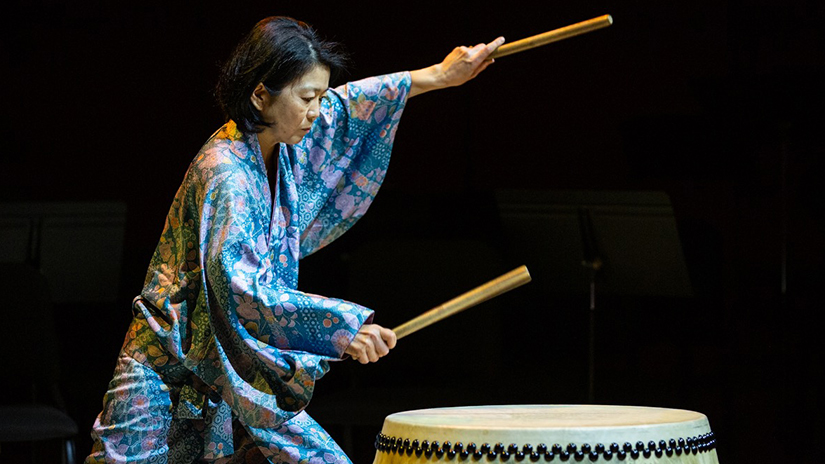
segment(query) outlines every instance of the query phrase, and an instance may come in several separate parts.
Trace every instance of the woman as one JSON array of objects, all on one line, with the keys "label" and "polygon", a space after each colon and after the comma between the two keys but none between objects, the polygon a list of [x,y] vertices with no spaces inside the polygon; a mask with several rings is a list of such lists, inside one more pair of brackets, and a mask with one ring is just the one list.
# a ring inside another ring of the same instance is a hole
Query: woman
[{"label": "woman", "polygon": [[86,462],[274,462],[348,463],[347,457],[322,428],[303,411],[312,394],[314,382],[328,370],[328,362],[348,355],[362,363],[375,362],[396,345],[393,331],[371,323],[373,311],[350,302],[297,291],[298,260],[336,239],[364,214],[384,178],[395,132],[407,98],[432,90],[460,85],[476,76],[492,62],[486,59],[504,40],[454,49],[442,62],[428,68],[371,78],[328,90],[330,76],[341,70],[343,59],[333,44],[319,40],[308,24],[285,17],[271,17],[258,23],[232,54],[220,78],[217,95],[229,121],[209,139],[192,162],[173,201],[140,295],[133,302],[134,315],[100,414],[93,427],[94,447]]}]

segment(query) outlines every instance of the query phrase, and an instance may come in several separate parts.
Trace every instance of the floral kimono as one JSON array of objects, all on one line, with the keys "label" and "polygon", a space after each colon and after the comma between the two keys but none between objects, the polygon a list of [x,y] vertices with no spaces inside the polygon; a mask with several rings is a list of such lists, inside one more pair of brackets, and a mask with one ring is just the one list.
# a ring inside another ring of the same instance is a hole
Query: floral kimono
[{"label": "floral kimono", "polygon": [[372,311],[356,304],[297,291],[299,259],[316,251],[342,234],[367,211],[385,176],[396,130],[411,86],[408,72],[356,81],[328,91],[322,100],[321,114],[306,137],[297,145],[280,144],[272,191],[256,134],[242,134],[231,120],[205,143],[191,164],[172,203],[160,240],[149,266],[143,291],[133,302],[133,317],[100,413],[93,427],[94,448],[85,462],[196,462],[346,463],[350,461],[326,432],[304,412],[316,380],[327,372],[331,360],[339,360],[361,326],[372,318]]}]

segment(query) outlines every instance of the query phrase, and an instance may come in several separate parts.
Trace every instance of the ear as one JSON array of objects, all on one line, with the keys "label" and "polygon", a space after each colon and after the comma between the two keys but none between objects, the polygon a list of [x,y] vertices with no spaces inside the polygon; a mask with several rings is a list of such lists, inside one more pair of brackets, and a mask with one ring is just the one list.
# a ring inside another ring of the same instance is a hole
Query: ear
[{"label": "ear", "polygon": [[265,87],[262,83],[258,83],[250,96],[250,100],[253,105],[258,111],[262,111],[264,107],[266,107],[270,100],[271,96]]}]

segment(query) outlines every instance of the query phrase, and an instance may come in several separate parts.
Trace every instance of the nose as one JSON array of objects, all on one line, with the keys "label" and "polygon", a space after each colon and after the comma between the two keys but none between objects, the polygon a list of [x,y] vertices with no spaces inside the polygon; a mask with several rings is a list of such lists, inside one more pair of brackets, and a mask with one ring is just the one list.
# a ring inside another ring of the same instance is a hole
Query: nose
[{"label": "nose", "polygon": [[312,104],[311,104],[306,116],[308,121],[312,122],[319,116],[320,112],[320,99],[314,99]]}]

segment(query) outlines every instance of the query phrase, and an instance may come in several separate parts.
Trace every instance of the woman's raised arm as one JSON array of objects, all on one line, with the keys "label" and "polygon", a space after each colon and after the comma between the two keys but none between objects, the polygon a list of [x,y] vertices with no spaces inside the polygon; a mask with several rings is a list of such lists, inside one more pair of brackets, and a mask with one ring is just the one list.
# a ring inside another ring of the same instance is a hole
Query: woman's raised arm
[{"label": "woman's raised arm", "polygon": [[429,67],[410,72],[412,83],[409,98],[432,90],[461,85],[475,77],[492,63],[493,59],[488,59],[489,55],[504,43],[504,38],[500,37],[487,44],[478,44],[472,47],[459,46],[454,49],[442,62]]}]

